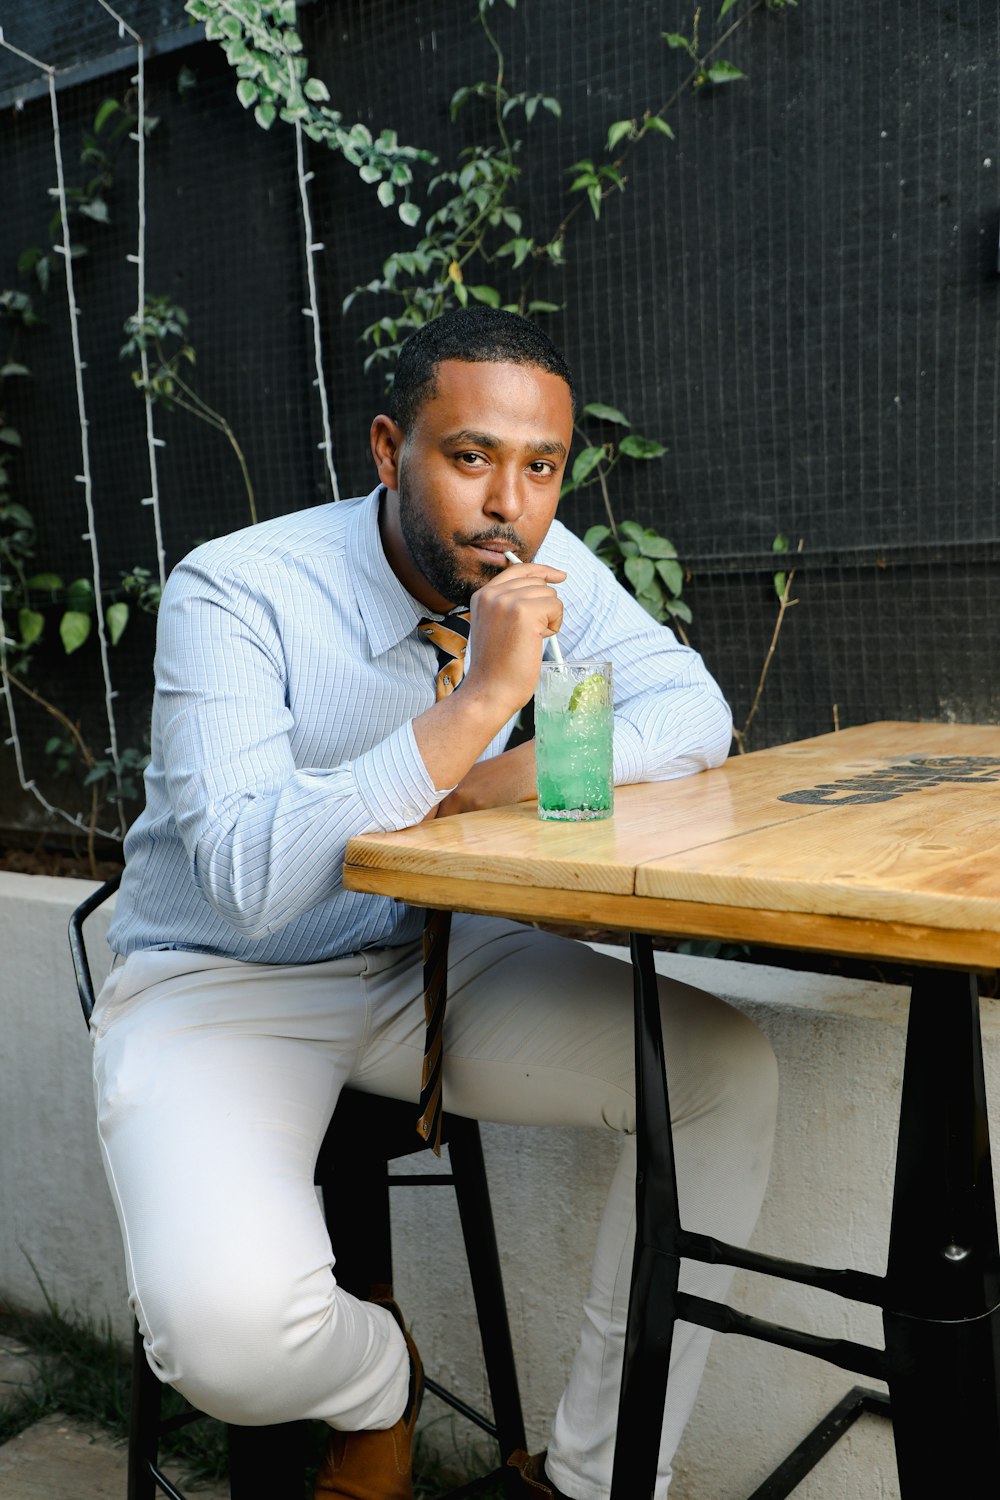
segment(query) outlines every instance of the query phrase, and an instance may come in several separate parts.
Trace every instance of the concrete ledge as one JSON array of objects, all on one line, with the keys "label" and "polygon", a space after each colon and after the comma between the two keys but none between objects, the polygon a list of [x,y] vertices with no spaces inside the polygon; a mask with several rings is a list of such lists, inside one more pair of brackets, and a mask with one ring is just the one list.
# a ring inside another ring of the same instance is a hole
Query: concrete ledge
[{"label": "concrete ledge", "polygon": [[[0,939],[5,1017],[0,1071],[0,1295],[29,1307],[45,1304],[40,1282],[61,1307],[110,1322],[124,1340],[130,1332],[117,1224],[105,1183],[94,1131],[89,1041],[79,1013],[66,936],[68,916],[94,883],[0,873]],[[719,993],[756,1019],[778,1054],[782,1086],[777,1152],[755,1246],[803,1261],[883,1272],[905,1028],[906,993],[890,986],[674,954],[657,954],[658,970]],[[485,1127],[484,1138],[531,1441],[540,1447],[568,1368],[614,1145],[596,1132]],[[816,1361],[737,1337],[716,1337],[699,1402],[678,1456],[671,1500],[737,1500],[751,1491],[854,1380]],[[397,1290],[429,1365],[445,1382],[455,1379],[473,1402],[487,1402],[452,1194],[404,1187],[393,1192]],[[879,1318],[872,1310],[758,1276],[739,1274],[731,1300],[752,1313],[816,1331],[881,1345]],[[867,1419],[796,1492],[796,1500],[847,1500],[898,1495],[889,1434],[876,1419]],[[1000,1007],[983,1001],[984,1048],[991,1100],[1000,1101]],[[97,983],[103,975],[103,938],[110,912],[102,908],[87,924]],[[431,1237],[441,1249],[436,1274],[427,1277],[425,1248]],[[626,949],[605,949],[625,961]],[[439,1415],[428,1401],[426,1419]]]}]

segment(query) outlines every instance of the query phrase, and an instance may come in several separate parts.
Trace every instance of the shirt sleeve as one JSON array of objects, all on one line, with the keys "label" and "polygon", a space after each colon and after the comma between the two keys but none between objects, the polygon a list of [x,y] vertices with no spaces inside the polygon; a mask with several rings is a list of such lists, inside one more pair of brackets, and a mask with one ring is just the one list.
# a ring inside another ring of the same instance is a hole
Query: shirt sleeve
[{"label": "shirt sleeve", "polygon": [[617,581],[609,568],[564,527],[555,522],[537,559],[567,570],[566,582],[557,586],[564,605],[563,625],[558,638],[565,657],[611,660],[615,700],[614,775],[616,784],[676,778],[721,764],[728,756],[732,735],[732,716],[724,697],[698,653],[679,642],[667,626],[658,624]]},{"label": "shirt sleeve", "polygon": [[346,842],[357,833],[403,828],[419,821],[448,793],[434,788],[420,757],[409,720],[352,760],[325,768],[296,765],[290,739],[293,726],[281,636],[266,598],[236,573],[218,572],[197,552],[173,570],[162,599],[158,625],[152,759],[162,768],[166,794],[197,885],[216,912],[242,935],[263,938],[340,891]]}]

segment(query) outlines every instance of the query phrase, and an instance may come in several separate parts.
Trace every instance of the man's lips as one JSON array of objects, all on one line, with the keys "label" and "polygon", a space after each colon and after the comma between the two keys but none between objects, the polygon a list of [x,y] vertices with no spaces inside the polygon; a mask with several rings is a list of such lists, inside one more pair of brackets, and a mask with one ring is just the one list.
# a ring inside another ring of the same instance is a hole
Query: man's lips
[{"label": "man's lips", "polygon": [[509,544],[502,541],[482,541],[466,543],[466,549],[474,553],[484,562],[497,565],[505,563],[504,553]]}]

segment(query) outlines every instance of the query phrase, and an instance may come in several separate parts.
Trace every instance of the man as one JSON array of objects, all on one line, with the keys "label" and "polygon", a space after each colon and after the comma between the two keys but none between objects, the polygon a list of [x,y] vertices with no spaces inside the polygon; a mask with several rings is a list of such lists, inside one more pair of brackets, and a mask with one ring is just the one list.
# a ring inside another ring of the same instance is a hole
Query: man
[{"label": "man", "polygon": [[[147,807],[126,840],[127,867],[109,940],[119,956],[94,1016],[100,1134],[126,1246],[130,1291],[152,1368],[202,1409],[240,1425],[322,1417],[334,1429],[316,1494],[364,1500],[407,1500],[417,1361],[392,1307],[356,1300],[337,1287],[330,1245],[311,1185],[316,1154],[343,1084],[416,1101],[424,1039],[418,911],[343,890],[340,870],[348,837],[534,795],[532,744],[505,749],[515,717],[533,694],[546,641],[557,630],[566,656],[612,659],[616,690],[615,773],[618,783],[691,774],[726,758],[730,713],[698,657],[652,621],[554,515],[572,436],[573,394],[567,365],[540,329],[510,314],[481,309],[445,316],[414,335],[402,349],[388,413],[374,418],[370,440],[380,485],[370,496],[293,514],[201,546],[172,572],[160,610]],[[601,1229],[583,1330],[546,1454],[522,1463],[524,1494],[594,1500],[608,1496],[634,1229],[632,1036],[629,969],[578,944],[505,921],[460,916],[453,925],[444,1071],[445,1107],[499,1122],[603,1125],[625,1140]],[[757,1030],[714,997],[662,983],[681,1203],[689,1226],[737,1242],[750,1235],[766,1184],[775,1104],[774,1060]],[[700,1381],[709,1335],[682,1324],[675,1338],[657,1494],[666,1495],[671,1459]],[[436,701],[437,656],[417,624],[463,604],[472,610],[467,670],[458,690]],[[724,1295],[729,1271],[696,1266],[685,1284],[704,1295]]]}]

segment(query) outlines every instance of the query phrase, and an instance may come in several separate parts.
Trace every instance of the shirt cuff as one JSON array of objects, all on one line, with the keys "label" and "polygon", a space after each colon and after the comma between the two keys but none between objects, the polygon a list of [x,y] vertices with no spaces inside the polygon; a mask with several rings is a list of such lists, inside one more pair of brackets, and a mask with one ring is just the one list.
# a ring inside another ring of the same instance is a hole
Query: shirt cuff
[{"label": "shirt cuff", "polygon": [[447,795],[451,788],[440,790],[435,787],[425,767],[409,721],[383,741],[358,757],[353,763],[353,774],[358,793],[372,819],[370,831],[389,831],[411,826],[422,821],[426,814]]}]

